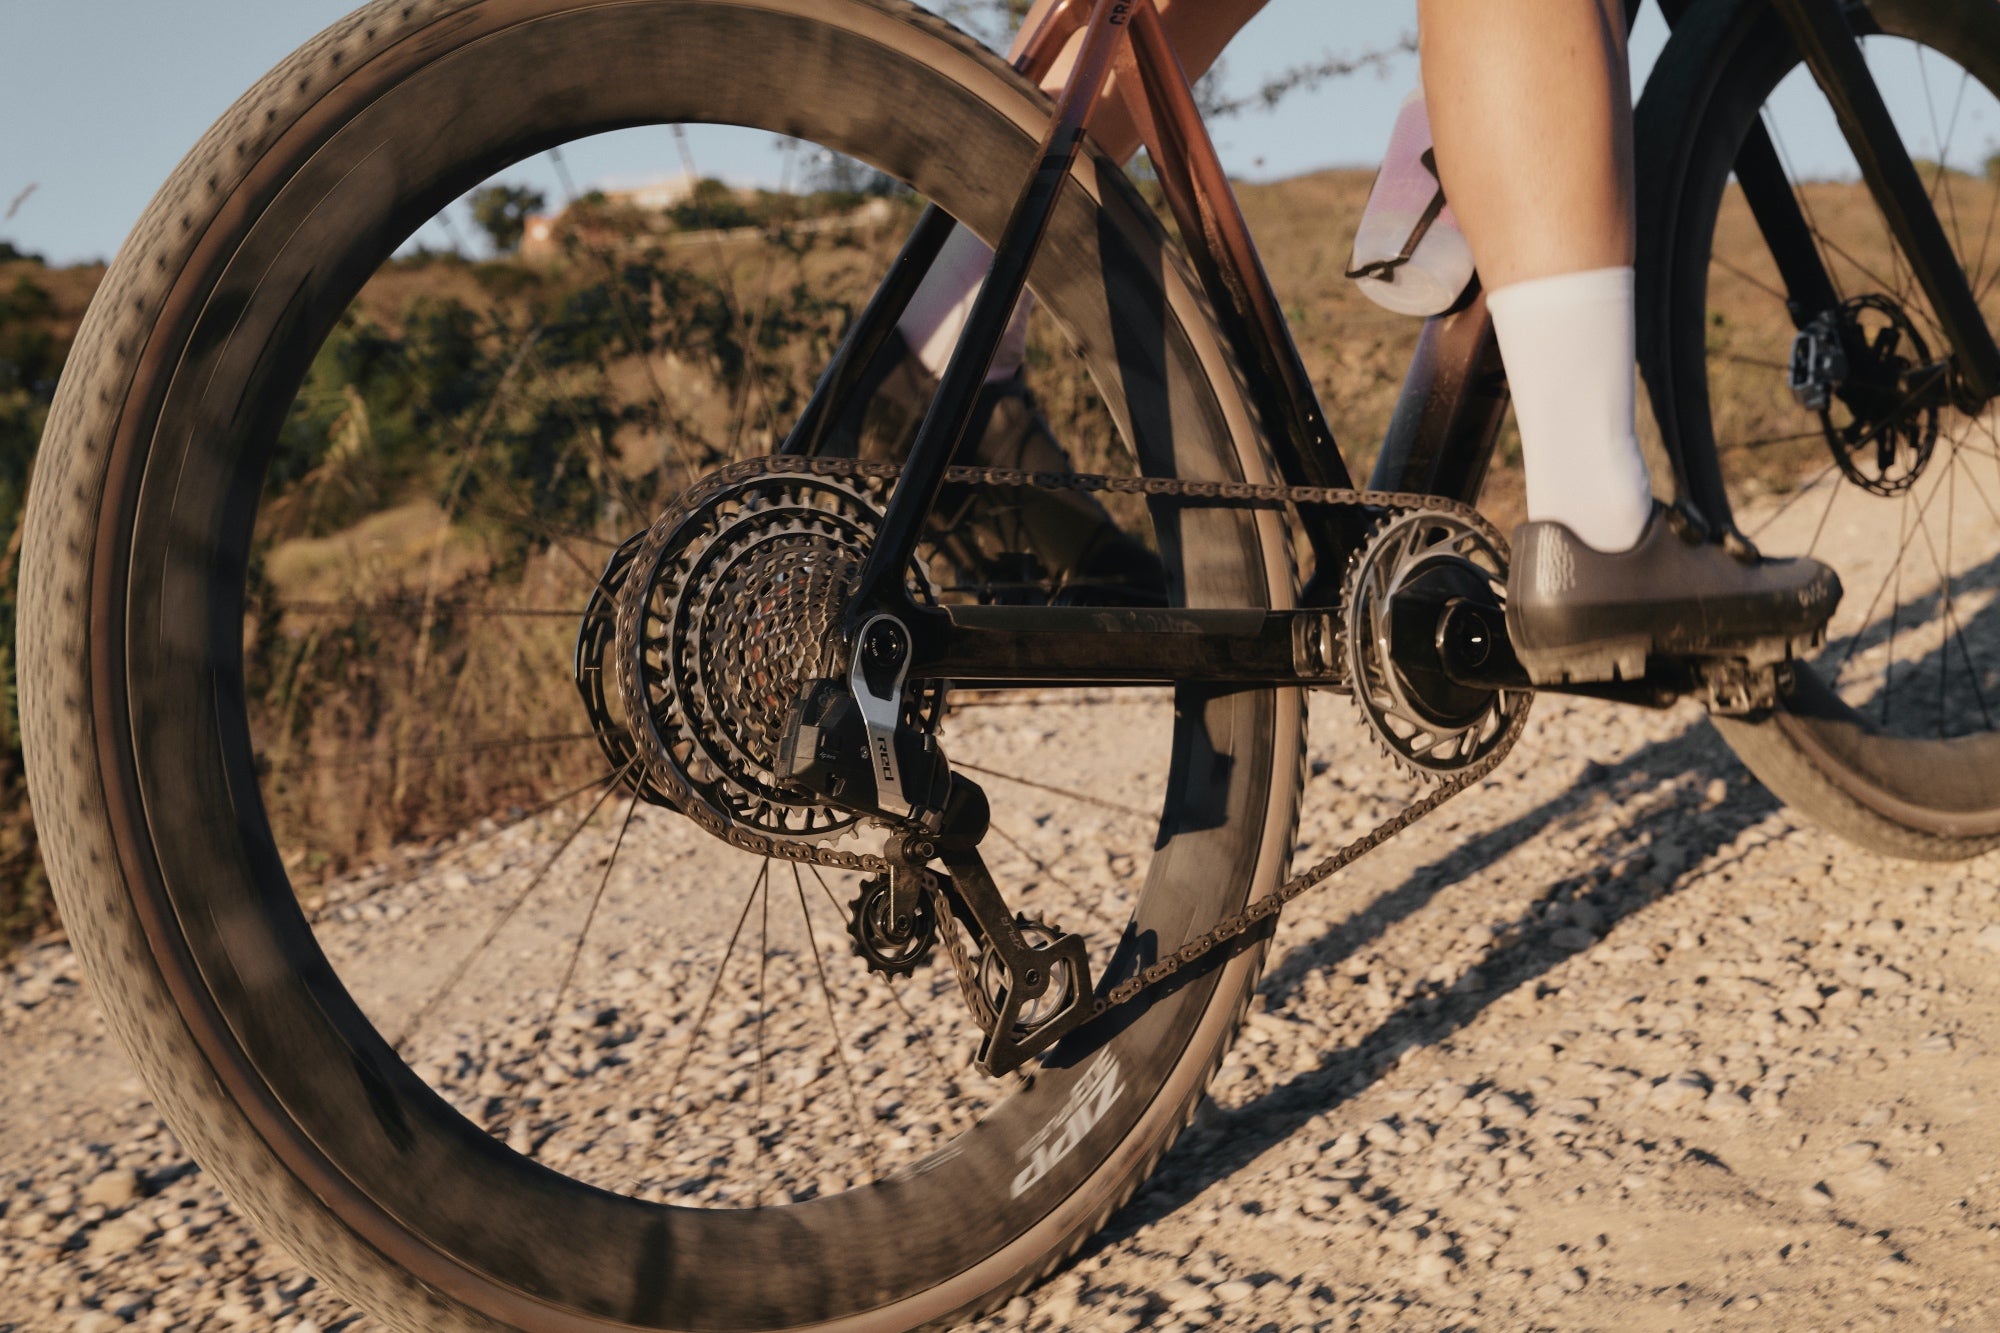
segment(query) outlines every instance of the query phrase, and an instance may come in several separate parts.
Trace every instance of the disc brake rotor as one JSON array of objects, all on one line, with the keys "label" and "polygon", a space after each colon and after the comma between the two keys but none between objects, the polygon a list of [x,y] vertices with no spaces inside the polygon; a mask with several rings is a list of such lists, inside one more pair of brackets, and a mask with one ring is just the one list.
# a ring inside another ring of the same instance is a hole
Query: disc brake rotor
[{"label": "disc brake rotor", "polygon": [[1931,459],[1939,432],[1940,404],[1946,396],[1946,365],[1935,362],[1919,331],[1899,304],[1872,293],[1846,301],[1834,315],[1845,351],[1845,378],[1819,411],[1829,448],[1844,475],[1853,483],[1879,496],[1894,497],[1913,487]]}]

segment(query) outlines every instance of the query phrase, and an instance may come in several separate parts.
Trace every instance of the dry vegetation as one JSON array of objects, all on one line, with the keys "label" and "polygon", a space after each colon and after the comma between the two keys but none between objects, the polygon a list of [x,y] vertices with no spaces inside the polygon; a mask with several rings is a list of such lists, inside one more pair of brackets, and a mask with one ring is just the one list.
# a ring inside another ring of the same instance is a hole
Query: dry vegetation
[{"label": "dry vegetation", "polygon": [[[476,263],[433,255],[391,263],[369,284],[317,360],[277,448],[246,609],[246,670],[269,801],[289,863],[304,881],[341,871],[402,841],[427,838],[565,793],[603,768],[570,679],[577,618],[610,552],[705,467],[771,448],[895,249],[916,207],[904,199],[764,196],[749,202],[750,225],[706,233],[609,212],[583,213],[556,257]],[[1244,203],[1314,379],[1360,476],[1388,422],[1419,324],[1371,306],[1340,276],[1369,176],[1338,170],[1242,191]],[[1814,425],[1785,394],[1779,372],[1791,334],[1744,211],[1732,200],[1725,213],[1709,340],[1727,366],[1721,432],[1730,441],[1801,435]],[[1125,467],[1090,383],[1040,320],[1030,362],[1041,403],[1082,469]],[[0,754],[1,925],[17,934],[42,908],[11,731]],[[46,330],[53,364],[99,271],[0,264],[0,293],[39,290],[30,319],[9,308],[0,333]],[[1844,284],[1888,266],[1884,242],[1855,190],[1829,184],[1806,192],[1817,220],[1848,241]],[[1824,452],[1811,438],[1741,452],[1766,486],[1783,487]],[[1487,500],[1503,523],[1520,516],[1517,451],[1507,440]],[[1954,177],[1957,208],[1984,217],[1994,186]],[[40,417],[20,414],[30,443]]]}]

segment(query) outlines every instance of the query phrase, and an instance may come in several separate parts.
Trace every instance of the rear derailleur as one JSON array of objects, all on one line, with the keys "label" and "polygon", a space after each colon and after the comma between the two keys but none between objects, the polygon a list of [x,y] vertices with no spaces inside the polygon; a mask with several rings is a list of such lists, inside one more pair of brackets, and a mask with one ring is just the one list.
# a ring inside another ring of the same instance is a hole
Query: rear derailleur
[{"label": "rear derailleur", "polygon": [[[1052,1046],[1092,1015],[1094,994],[1084,939],[1011,912],[978,851],[991,821],[986,794],[976,783],[952,771],[933,734],[909,721],[901,698],[912,645],[908,628],[893,615],[871,617],[856,636],[848,679],[824,678],[812,682],[794,708],[777,758],[779,780],[815,798],[895,825],[883,852],[891,870],[865,882],[851,909],[850,933],[869,969],[896,976],[915,970],[943,934],[963,995],[985,1032],[975,1063],[988,1076],[1003,1076]],[[927,869],[936,860],[947,874]]]}]

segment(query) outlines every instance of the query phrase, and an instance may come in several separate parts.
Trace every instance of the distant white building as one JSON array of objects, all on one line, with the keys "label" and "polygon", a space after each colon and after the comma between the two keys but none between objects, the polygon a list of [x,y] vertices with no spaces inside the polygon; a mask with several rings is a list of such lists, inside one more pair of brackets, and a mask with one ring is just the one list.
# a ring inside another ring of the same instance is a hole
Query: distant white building
[{"label": "distant white building", "polygon": [[[599,191],[607,203],[652,213],[663,213],[683,203],[693,196],[700,177],[683,174],[619,188],[604,188]],[[520,254],[528,258],[548,258],[560,253],[561,245],[559,236],[565,211],[556,213],[532,216],[526,220]]]},{"label": "distant white building", "polygon": [[628,189],[603,191],[607,198],[615,203],[624,203],[643,210],[664,211],[684,202],[694,194],[698,178],[685,174],[644,184]]}]

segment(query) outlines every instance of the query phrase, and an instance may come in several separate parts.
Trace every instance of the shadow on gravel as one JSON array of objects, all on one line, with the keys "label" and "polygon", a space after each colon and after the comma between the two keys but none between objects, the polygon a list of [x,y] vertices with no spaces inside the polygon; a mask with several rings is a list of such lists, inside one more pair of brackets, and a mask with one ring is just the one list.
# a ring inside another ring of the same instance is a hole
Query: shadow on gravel
[{"label": "shadow on gravel", "polygon": [[[1681,870],[1702,864],[1781,806],[1753,779],[1704,720],[1611,766],[1592,765],[1571,789],[1418,869],[1404,883],[1284,957],[1260,987],[1270,1011],[1282,1010],[1310,971],[1334,970],[1430,902],[1439,889],[1486,871],[1524,844],[1600,814],[1606,800],[1628,816],[1617,829],[1575,852],[1575,872],[1553,882],[1535,907],[1499,935],[1478,968],[1483,983],[1476,991],[1428,982],[1363,1037],[1235,1110],[1219,1111],[1212,1105],[1169,1154],[1158,1173],[1084,1252],[1121,1242],[1292,1135],[1311,1118],[1356,1095],[1410,1049],[1443,1041],[1505,995],[1536,980],[1572,953],[1551,940],[1575,903],[1595,910],[1601,933],[1666,894]],[[1728,782],[1727,798],[1704,810],[1704,787],[1715,776]]]},{"label": "shadow on gravel", "polygon": [[[1537,980],[1572,953],[1552,938],[1582,904],[1594,918],[1597,935],[1677,888],[1682,871],[1699,866],[1709,873],[1727,866],[1709,859],[1781,807],[1703,720],[1668,739],[1647,746],[1616,766],[1590,765],[1569,790],[1418,869],[1405,882],[1280,960],[1259,985],[1269,1011],[1283,1011],[1312,971],[1333,971],[1428,904],[1441,888],[1487,871],[1525,844],[1594,819],[1606,802],[1625,816],[1615,828],[1574,852],[1572,873],[1554,882],[1531,910],[1501,932],[1478,966],[1478,987],[1427,982],[1359,1040],[1232,1111],[1210,1106],[1165,1159],[1157,1175],[1082,1253],[1121,1242],[1292,1135],[1311,1118],[1357,1095],[1411,1049],[1444,1041],[1505,995]],[[1932,591],[1892,603],[1855,633],[1833,641],[1822,659],[1842,662],[1905,634],[1937,633],[1938,646],[1886,670],[1859,709],[1878,720],[1896,706],[1991,725],[2000,708],[2000,674],[1973,665],[2000,661],[2000,598],[1967,615]],[[1966,572],[1962,583],[1985,589],[2000,581],[2000,556]],[[1705,804],[1705,786],[1719,776],[1728,790],[1719,804]],[[1873,618],[1886,582],[1866,611]]]}]

